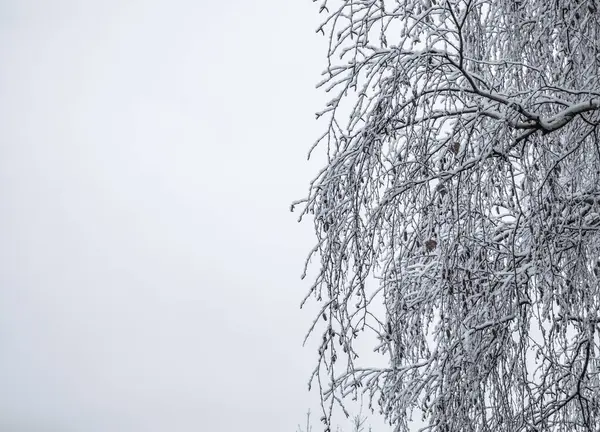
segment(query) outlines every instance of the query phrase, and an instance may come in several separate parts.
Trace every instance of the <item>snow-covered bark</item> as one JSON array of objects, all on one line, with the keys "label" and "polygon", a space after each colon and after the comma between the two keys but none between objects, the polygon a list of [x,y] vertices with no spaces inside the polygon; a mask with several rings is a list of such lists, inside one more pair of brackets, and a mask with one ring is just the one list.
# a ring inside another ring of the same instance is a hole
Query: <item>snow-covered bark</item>
[{"label": "snow-covered bark", "polygon": [[[313,216],[318,242],[313,252],[320,259],[320,271],[310,292],[321,303],[323,322],[324,328],[315,375],[321,389],[326,424],[334,402],[342,404],[345,396],[365,391],[373,397],[373,403],[398,430],[408,430],[408,414],[416,408],[432,431],[558,431],[593,430],[600,422],[600,140],[600,14],[596,0],[324,0],[320,10],[326,17],[320,30],[329,37],[328,65],[321,85],[333,98],[319,117],[328,118],[328,129],[315,146],[326,150],[329,162],[310,185],[302,215]],[[365,329],[375,331],[382,343],[376,348],[390,358],[388,368],[358,367],[354,338]],[[372,304],[381,300],[383,315]]]}]

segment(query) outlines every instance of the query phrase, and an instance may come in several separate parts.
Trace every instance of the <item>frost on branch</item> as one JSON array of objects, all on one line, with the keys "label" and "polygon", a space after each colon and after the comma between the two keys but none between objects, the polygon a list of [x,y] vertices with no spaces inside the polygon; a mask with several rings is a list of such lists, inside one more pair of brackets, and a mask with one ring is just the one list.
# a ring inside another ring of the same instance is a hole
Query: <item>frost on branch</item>
[{"label": "frost on branch", "polygon": [[[312,182],[301,214],[314,218],[317,243],[313,253],[320,261],[320,270],[307,298],[314,297],[323,308],[310,330],[323,329],[318,361],[313,377],[321,391],[324,421],[328,425],[334,404],[343,406],[345,398],[363,392],[398,431],[408,431],[411,413],[421,418],[430,431],[560,431],[593,430],[600,422],[600,144],[597,131],[600,120],[600,16],[596,0],[447,0],[325,0],[320,7],[324,22],[318,30],[329,38],[327,66],[320,86],[332,99],[318,116],[326,119],[327,129],[314,148],[327,152],[327,164]],[[380,369],[361,364],[355,338],[363,331],[373,331],[381,342],[376,349],[387,357],[388,366]]]}]

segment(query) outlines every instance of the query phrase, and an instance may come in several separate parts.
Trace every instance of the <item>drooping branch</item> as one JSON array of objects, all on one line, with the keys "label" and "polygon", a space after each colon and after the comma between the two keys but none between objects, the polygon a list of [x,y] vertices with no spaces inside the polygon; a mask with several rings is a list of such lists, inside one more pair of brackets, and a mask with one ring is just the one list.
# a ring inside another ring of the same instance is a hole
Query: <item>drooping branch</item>
[{"label": "drooping branch", "polygon": [[[324,327],[314,376],[320,387],[326,424],[335,403],[343,405],[345,397],[364,391],[398,431],[409,430],[410,412],[420,412],[431,430],[558,431],[587,430],[600,420],[600,339],[596,322],[600,301],[600,250],[600,20],[594,1],[406,0],[326,0],[321,10],[328,15],[320,29],[330,36],[328,63],[321,85],[333,98],[319,116],[329,122],[326,133],[314,146],[326,148],[328,164],[312,182],[302,215],[314,217],[320,271],[310,291],[322,305],[310,331]],[[355,341],[365,331],[377,338],[375,349],[386,357],[388,368],[363,364]]]}]

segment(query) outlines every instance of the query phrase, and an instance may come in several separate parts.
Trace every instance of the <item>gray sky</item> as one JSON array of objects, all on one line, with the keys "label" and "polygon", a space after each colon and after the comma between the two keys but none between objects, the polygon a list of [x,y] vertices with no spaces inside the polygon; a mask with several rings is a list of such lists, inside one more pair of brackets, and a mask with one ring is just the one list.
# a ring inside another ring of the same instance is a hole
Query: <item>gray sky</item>
[{"label": "gray sky", "polygon": [[310,1],[106,0],[2,1],[0,7],[0,430],[18,432],[293,431],[316,394],[307,393],[306,384],[316,353],[300,346],[312,316],[297,308],[308,284],[299,280],[304,257],[314,242],[310,224],[296,225],[296,215],[289,213],[290,201],[302,197],[317,165],[304,162],[307,149],[321,131],[312,114],[322,107],[323,96],[313,89],[324,63],[323,39],[314,34],[318,7]]}]

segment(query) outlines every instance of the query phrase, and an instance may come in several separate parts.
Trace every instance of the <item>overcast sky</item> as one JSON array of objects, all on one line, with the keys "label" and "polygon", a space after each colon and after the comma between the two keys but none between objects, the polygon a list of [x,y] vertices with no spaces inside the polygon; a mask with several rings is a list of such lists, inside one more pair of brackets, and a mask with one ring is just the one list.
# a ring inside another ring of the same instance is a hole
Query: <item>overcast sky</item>
[{"label": "overcast sky", "polygon": [[323,39],[316,35],[317,7],[312,1],[93,0],[0,0],[0,431],[81,432],[293,431],[317,395],[307,393],[306,384],[316,353],[300,345],[313,316],[297,308],[309,284],[299,280],[304,258],[314,242],[310,224],[298,224],[288,205],[302,196],[318,165],[306,163],[306,151],[321,131],[312,114],[321,108],[323,97],[313,88],[324,65]]}]

